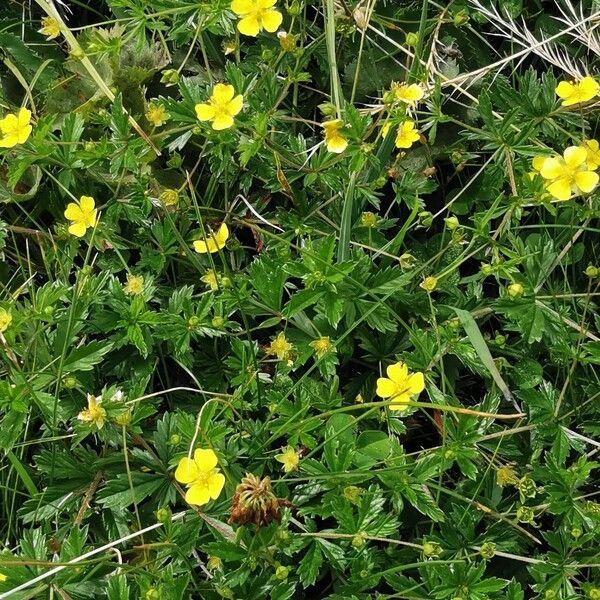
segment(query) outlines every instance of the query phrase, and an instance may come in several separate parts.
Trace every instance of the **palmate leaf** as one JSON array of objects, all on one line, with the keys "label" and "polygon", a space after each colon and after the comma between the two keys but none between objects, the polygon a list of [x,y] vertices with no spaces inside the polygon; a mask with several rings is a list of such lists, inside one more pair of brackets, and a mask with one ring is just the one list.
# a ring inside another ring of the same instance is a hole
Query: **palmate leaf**
[{"label": "palmate leaf", "polygon": [[97,502],[106,508],[116,510],[124,509],[129,506],[134,502],[139,503],[152,495],[157,493],[161,488],[169,485],[168,481],[161,475],[139,472],[132,472],[131,477],[134,489],[130,489],[128,478],[126,474],[119,474],[116,479],[111,480],[97,493]]},{"label": "palmate leaf", "polygon": [[298,574],[302,584],[305,589],[314,584],[320,572],[323,561],[323,557],[320,546],[319,540],[314,540],[310,545],[307,552],[302,559],[298,568]]}]

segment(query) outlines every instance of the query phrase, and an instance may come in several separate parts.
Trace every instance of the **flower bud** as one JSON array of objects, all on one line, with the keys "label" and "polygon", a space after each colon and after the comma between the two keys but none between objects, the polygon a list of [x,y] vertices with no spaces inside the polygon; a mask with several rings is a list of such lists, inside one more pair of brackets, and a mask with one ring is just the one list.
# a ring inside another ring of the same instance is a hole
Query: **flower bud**
[{"label": "flower bud", "polygon": [[433,222],[433,216],[431,212],[427,211],[423,211],[418,214],[419,222],[420,225],[427,228],[431,226]]},{"label": "flower bud", "polygon": [[179,81],[179,74],[177,70],[173,69],[167,69],[162,71],[161,78],[161,83],[166,84],[164,85],[169,86],[176,85]]},{"label": "flower bud", "polygon": [[423,545],[423,549],[422,551],[424,556],[429,557],[434,557],[439,556],[442,552],[442,548],[440,544],[436,542],[426,541]]},{"label": "flower bud", "polygon": [[452,231],[456,229],[460,224],[458,219],[455,215],[451,217],[445,218],[444,220],[448,229]]},{"label": "flower bud", "polygon": [[302,10],[302,6],[298,0],[294,0],[287,8],[287,12],[290,16],[295,17],[299,16]]},{"label": "flower bud", "polygon": [[404,269],[408,269],[413,267],[416,261],[416,259],[412,254],[408,253],[403,253],[399,258],[400,266]]},{"label": "flower bud", "polygon": [[585,268],[584,274],[590,278],[595,278],[599,276],[600,274],[600,268],[597,267],[591,264],[589,264],[586,269]]},{"label": "flower bud", "polygon": [[510,284],[507,288],[507,292],[510,298],[516,299],[522,296],[524,292],[524,290],[523,286],[519,283],[512,283],[514,284]]},{"label": "flower bud", "polygon": [[63,385],[65,389],[72,389],[76,387],[78,383],[77,379],[76,378],[72,376],[67,376],[63,381]]},{"label": "flower bud", "polygon": [[169,439],[169,445],[174,446],[178,445],[181,441],[181,439],[180,435],[176,434],[172,434]]},{"label": "flower bud", "polygon": [[485,542],[481,547],[479,552],[484,559],[488,560],[494,557],[495,553],[496,544],[492,542]]},{"label": "flower bud", "polygon": [[437,288],[438,281],[436,277],[432,276],[428,276],[419,284],[419,288],[420,287],[429,293],[433,291]]},{"label": "flower bud", "polygon": [[159,508],[156,512],[156,516],[157,522],[164,523],[162,524],[167,523],[171,521],[171,518],[172,514],[168,507],[161,507],[163,508]]},{"label": "flower bud", "polygon": [[413,32],[409,32],[406,34],[405,41],[405,45],[409,47],[415,47],[418,43],[419,39],[419,35],[417,33]]},{"label": "flower bud", "polygon": [[361,226],[371,228],[377,226],[377,217],[374,213],[369,211],[366,211],[361,214]]},{"label": "flower bud", "polygon": [[291,569],[287,566],[279,565],[276,569],[276,571],[274,576],[276,579],[283,580],[281,581],[286,580],[289,574],[290,570]]},{"label": "flower bud", "polygon": [[366,541],[366,536],[367,535],[362,532],[361,532],[357,534],[352,538],[352,546],[358,549],[362,548],[365,545]]}]

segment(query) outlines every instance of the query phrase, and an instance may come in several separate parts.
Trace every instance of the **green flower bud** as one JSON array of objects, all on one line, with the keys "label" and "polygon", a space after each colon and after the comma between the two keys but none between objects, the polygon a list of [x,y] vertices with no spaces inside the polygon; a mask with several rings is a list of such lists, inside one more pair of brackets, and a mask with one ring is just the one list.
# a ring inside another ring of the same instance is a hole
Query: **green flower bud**
[{"label": "green flower bud", "polygon": [[161,596],[160,591],[156,588],[152,587],[147,590],[145,594],[145,599],[148,600],[160,600]]},{"label": "green flower bud", "polygon": [[517,520],[520,522],[533,524],[534,519],[534,514],[533,509],[527,506],[519,506],[516,513]]},{"label": "green flower bud", "polygon": [[63,381],[63,385],[65,389],[71,389],[75,388],[78,384],[78,382],[76,378],[72,376],[67,376]]},{"label": "green flower bud", "polygon": [[517,487],[522,497],[527,498],[533,498],[537,493],[537,487],[533,479],[527,475],[525,475],[518,481]]},{"label": "green flower bud", "polygon": [[408,269],[413,267],[416,261],[416,259],[412,254],[408,253],[403,253],[399,258],[400,266],[404,269]]},{"label": "green flower bud", "polygon": [[223,317],[219,316],[214,316],[211,322],[212,326],[216,329],[221,329],[225,323],[225,319]]},{"label": "green flower bud", "polygon": [[366,541],[366,534],[362,532],[361,532],[357,534],[352,538],[352,546],[358,549],[363,547],[365,545]]},{"label": "green flower bud", "polygon": [[302,10],[302,6],[300,2],[298,0],[294,0],[287,8],[287,12],[290,16],[295,17],[299,16]]},{"label": "green flower bud", "polygon": [[433,222],[433,215],[431,212],[427,211],[423,211],[418,214],[419,222],[420,225],[427,228],[431,226]]},{"label": "green flower bud", "polygon": [[178,445],[181,441],[181,439],[180,435],[176,434],[172,434],[169,439],[169,445],[174,446]]},{"label": "green flower bud", "polygon": [[571,529],[571,535],[574,539],[578,539],[583,533],[581,529],[577,527],[575,527]]},{"label": "green flower bud", "polygon": [[194,329],[199,325],[200,321],[199,317],[195,316],[191,316],[188,320],[188,329]]},{"label": "green flower bud", "polygon": [[488,560],[494,557],[495,553],[496,544],[492,542],[485,542],[481,547],[479,552],[484,559]]},{"label": "green flower bud", "polygon": [[161,508],[159,508],[156,512],[156,516],[157,522],[164,523],[162,524],[167,523],[171,521],[171,516],[172,516],[171,512],[168,508],[164,507]]},{"label": "green flower bud", "polygon": [[176,85],[179,81],[180,76],[177,70],[173,69],[167,69],[162,71],[161,78],[161,83],[162,83],[168,86]]},{"label": "green flower bud", "polygon": [[600,274],[600,268],[597,267],[591,264],[589,264],[585,270],[584,273],[586,275],[590,278],[595,278],[599,276]]},{"label": "green flower bud", "polygon": [[461,10],[454,14],[453,18],[453,22],[456,27],[459,27],[465,25],[469,22],[469,15],[467,11],[465,10]]},{"label": "green flower bud", "polygon": [[182,156],[178,153],[174,153],[169,159],[167,162],[167,166],[174,169],[178,168],[182,165],[183,161]]},{"label": "green flower bud", "polygon": [[450,217],[444,219],[444,221],[448,229],[452,231],[456,229],[460,224],[458,219],[455,215]]},{"label": "green flower bud", "polygon": [[487,277],[493,274],[494,270],[493,266],[488,263],[482,263],[480,266],[480,271],[483,275]]},{"label": "green flower bud", "polygon": [[425,557],[435,557],[439,556],[442,552],[442,548],[440,544],[436,542],[427,541],[423,543],[423,548],[422,552]]},{"label": "green flower bud", "polygon": [[417,46],[419,39],[418,33],[410,32],[406,34],[405,41],[405,45],[409,47],[413,47]]},{"label": "green flower bud", "polygon": [[286,566],[281,565],[276,568],[275,577],[277,579],[282,580],[286,580],[288,577],[290,570],[290,568]]},{"label": "green flower bud", "polygon": [[504,335],[500,334],[499,334],[495,337],[494,341],[498,346],[502,347],[504,346],[506,342],[506,338]]}]

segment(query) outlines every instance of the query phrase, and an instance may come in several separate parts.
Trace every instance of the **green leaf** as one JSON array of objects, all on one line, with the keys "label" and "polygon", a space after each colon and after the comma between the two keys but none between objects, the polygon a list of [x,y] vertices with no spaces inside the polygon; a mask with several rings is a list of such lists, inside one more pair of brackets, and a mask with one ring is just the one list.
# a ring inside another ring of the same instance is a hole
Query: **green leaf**
[{"label": "green leaf", "polygon": [[113,344],[109,342],[103,342],[93,341],[86,345],[74,349],[67,357],[64,364],[64,372],[91,371],[95,365],[99,364],[104,356],[111,351]]},{"label": "green leaf", "polygon": [[298,568],[298,574],[302,584],[305,589],[314,584],[323,562],[323,557],[318,543],[315,540],[309,547]]}]

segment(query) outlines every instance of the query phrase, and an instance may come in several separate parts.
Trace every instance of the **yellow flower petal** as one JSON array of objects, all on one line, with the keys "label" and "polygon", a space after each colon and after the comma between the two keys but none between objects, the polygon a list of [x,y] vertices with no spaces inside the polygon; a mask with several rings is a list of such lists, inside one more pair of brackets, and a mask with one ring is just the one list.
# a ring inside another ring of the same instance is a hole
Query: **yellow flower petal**
[{"label": "yellow flower petal", "polygon": [[407,381],[408,387],[410,394],[418,394],[423,391],[425,387],[424,376],[423,372],[416,372],[409,376]]},{"label": "yellow flower petal", "polygon": [[237,28],[241,34],[253,37],[257,37],[260,30],[258,19],[253,15],[242,18],[237,24]]},{"label": "yellow flower petal", "polygon": [[555,93],[561,98],[568,98],[574,93],[575,89],[574,85],[572,83],[565,81],[561,81],[555,89]]},{"label": "yellow flower petal", "polygon": [[535,156],[532,161],[532,165],[535,170],[539,172],[541,169],[547,157],[545,156]]},{"label": "yellow flower petal", "polygon": [[582,171],[575,174],[575,182],[577,186],[582,192],[587,193],[591,192],[597,184],[600,176],[596,173],[591,171]]},{"label": "yellow flower petal", "polygon": [[222,223],[217,232],[215,236],[215,242],[219,248],[222,248],[225,244],[229,236],[229,231],[227,225],[224,223]]},{"label": "yellow flower petal", "polygon": [[275,10],[266,10],[262,16],[262,25],[264,29],[268,32],[272,33],[276,31],[282,23],[283,17],[281,13]]},{"label": "yellow flower petal", "polygon": [[405,411],[408,407],[408,403],[410,400],[410,394],[407,392],[398,395],[392,398],[393,402],[389,405],[389,409],[395,411]]},{"label": "yellow flower petal", "polygon": [[216,115],[212,123],[212,128],[215,130],[223,130],[231,127],[234,123],[233,117],[228,114],[223,114]]},{"label": "yellow flower petal", "polygon": [[408,368],[405,363],[400,362],[387,366],[386,372],[389,378],[393,381],[398,384],[403,384],[406,380],[408,376]]},{"label": "yellow flower petal", "polygon": [[255,0],[256,6],[261,9],[266,9],[270,8],[275,5],[277,0]]},{"label": "yellow flower petal", "polygon": [[84,215],[88,215],[94,212],[95,206],[95,202],[93,197],[83,195],[80,197],[79,204]]},{"label": "yellow flower petal", "polygon": [[200,506],[208,503],[210,498],[210,494],[208,486],[200,484],[195,484],[188,489],[186,493],[185,499],[188,504],[198,505]]},{"label": "yellow flower petal", "polygon": [[597,95],[599,90],[599,85],[592,76],[586,76],[579,82],[578,89],[579,94],[582,101],[587,101],[591,99]]},{"label": "yellow flower petal", "polygon": [[232,99],[228,104],[227,108],[230,115],[233,116],[237,115],[241,110],[243,106],[243,95],[238,95]]},{"label": "yellow flower petal", "polygon": [[198,479],[199,474],[199,470],[195,461],[187,457],[183,457],[180,461],[175,472],[175,478],[179,483],[188,484]]},{"label": "yellow flower petal", "polygon": [[195,105],[195,110],[198,120],[203,121],[212,120],[215,116],[215,109],[212,105],[204,103],[200,103]]},{"label": "yellow flower petal", "polygon": [[234,0],[231,4],[231,10],[237,15],[243,15],[249,13],[253,10],[253,2],[250,0]]},{"label": "yellow flower petal", "polygon": [[217,499],[221,492],[224,486],[225,482],[225,476],[221,473],[214,473],[209,476],[208,482],[208,490],[209,494],[212,499]]},{"label": "yellow flower petal", "polygon": [[571,186],[568,179],[564,178],[560,178],[554,182],[549,184],[546,189],[553,197],[560,201],[565,201],[570,199],[572,194],[571,191]]},{"label": "yellow flower petal", "polygon": [[68,204],[64,212],[65,218],[72,221],[83,221],[83,212],[78,204],[73,202]]},{"label": "yellow flower petal", "polygon": [[215,453],[212,449],[196,449],[194,453],[194,461],[199,471],[208,472],[215,468],[218,463],[218,459]]},{"label": "yellow flower petal", "polygon": [[73,235],[77,237],[83,237],[85,234],[87,228],[83,222],[79,221],[71,224],[68,228],[68,232]]},{"label": "yellow flower petal", "polygon": [[575,168],[581,165],[585,162],[587,157],[587,153],[585,149],[581,147],[577,146],[572,146],[565,149],[564,154],[564,158],[566,165],[572,168]]},{"label": "yellow flower petal", "polygon": [[377,378],[377,385],[376,394],[380,397],[385,399],[390,397],[394,395],[397,391],[397,386],[394,382],[387,378]]},{"label": "yellow flower petal", "polygon": [[234,86],[227,84],[219,83],[214,86],[212,94],[212,99],[215,104],[226,104],[230,102],[233,98],[235,93]]},{"label": "yellow flower petal", "polygon": [[564,171],[564,167],[561,162],[558,158],[550,157],[545,160],[540,170],[542,177],[546,179],[555,179],[561,176]]},{"label": "yellow flower petal", "polygon": [[348,145],[348,141],[343,136],[339,135],[335,135],[326,140],[326,146],[328,151],[333,153],[340,154],[346,149]]}]

